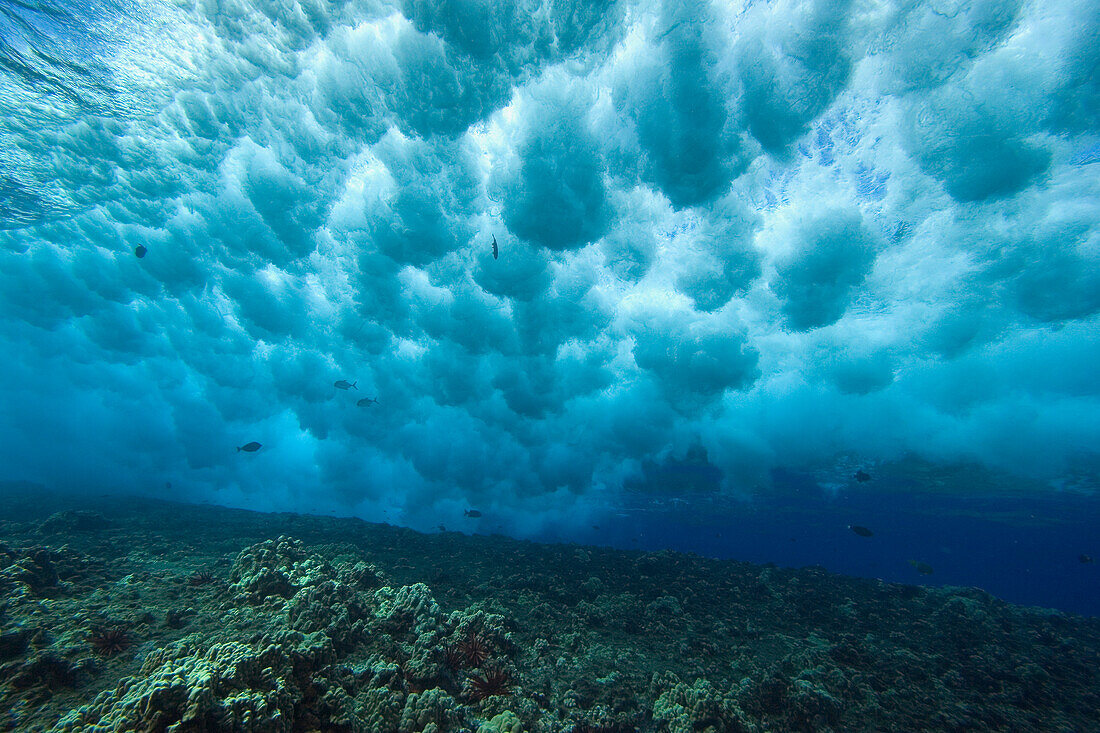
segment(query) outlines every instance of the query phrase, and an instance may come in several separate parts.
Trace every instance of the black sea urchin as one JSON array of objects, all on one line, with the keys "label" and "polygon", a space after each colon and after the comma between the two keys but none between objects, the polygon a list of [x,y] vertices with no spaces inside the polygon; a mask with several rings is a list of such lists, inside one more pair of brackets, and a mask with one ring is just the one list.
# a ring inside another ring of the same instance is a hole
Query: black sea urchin
[{"label": "black sea urchin", "polygon": [[89,635],[88,640],[96,654],[107,657],[120,653],[132,646],[133,642],[130,636],[124,629],[117,627],[104,627],[92,631]]},{"label": "black sea urchin", "polygon": [[208,571],[196,571],[188,577],[188,584],[192,586],[200,586],[212,583],[214,582],[214,577],[212,573]]},{"label": "black sea urchin", "polygon": [[458,647],[471,667],[478,667],[489,657],[490,651],[485,639],[471,630],[466,639],[459,643]]},{"label": "black sea urchin", "polygon": [[509,694],[512,686],[512,681],[509,673],[498,666],[494,666],[487,669],[482,677],[471,675],[469,679],[470,687],[467,694],[475,701],[482,701],[492,696]]},{"label": "black sea urchin", "polygon": [[455,644],[447,647],[444,652],[444,663],[447,668],[451,670],[457,670],[461,668],[465,661],[465,657],[459,645]]}]

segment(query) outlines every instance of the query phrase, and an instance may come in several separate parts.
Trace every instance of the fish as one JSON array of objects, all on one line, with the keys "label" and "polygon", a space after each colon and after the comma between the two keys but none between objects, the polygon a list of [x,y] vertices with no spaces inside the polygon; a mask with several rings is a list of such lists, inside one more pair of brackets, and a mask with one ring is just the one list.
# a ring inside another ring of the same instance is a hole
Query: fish
[{"label": "fish", "polygon": [[856,472],[854,476],[856,481],[861,483],[870,481],[872,478],[870,474],[861,469]]},{"label": "fish", "polygon": [[497,242],[493,234],[492,245],[492,251],[494,259],[498,259],[498,247]]},{"label": "fish", "polygon": [[445,525],[439,523],[438,528],[440,532],[445,532],[447,531]]},{"label": "fish", "polygon": [[857,525],[848,525],[848,528],[856,534],[862,537],[871,537],[874,533],[868,528],[863,526]]},{"label": "fish", "polygon": [[147,253],[147,248],[140,244],[135,247],[134,252],[137,258],[142,259]]},{"label": "fish", "polygon": [[472,518],[478,518],[482,517],[482,513],[480,511],[473,509],[468,509],[464,511],[464,516]]},{"label": "fish", "polygon": [[253,441],[241,446],[236,448],[237,451],[254,452],[258,451],[262,446],[262,444],[258,442]]},{"label": "fish", "polygon": [[347,390],[352,388],[357,389],[357,382],[350,383],[345,380],[339,380],[334,383],[335,387],[342,390]]},{"label": "fish", "polygon": [[1094,562],[1092,557],[1086,554],[1080,554],[1078,557],[1079,562],[1083,564],[1088,564]]},{"label": "fish", "polygon": [[368,407],[372,404],[377,404],[378,402],[377,398],[362,398],[357,401],[357,406],[364,407]]},{"label": "fish", "polygon": [[926,563],[910,559],[909,564],[917,570],[917,572],[923,575],[929,575],[934,572],[932,567]]}]

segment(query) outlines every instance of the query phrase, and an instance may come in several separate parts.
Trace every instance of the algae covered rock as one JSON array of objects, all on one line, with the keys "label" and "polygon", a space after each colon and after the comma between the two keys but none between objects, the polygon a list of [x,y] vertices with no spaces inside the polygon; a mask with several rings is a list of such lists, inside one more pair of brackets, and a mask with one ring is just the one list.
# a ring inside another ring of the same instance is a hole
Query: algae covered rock
[{"label": "algae covered rock", "polygon": [[0,667],[0,678],[7,680],[13,688],[23,690],[35,688],[51,691],[77,687],[80,674],[85,671],[88,663],[81,664],[75,663],[59,655],[51,653],[43,653],[34,656],[23,663]]},{"label": "algae covered rock", "polygon": [[86,510],[67,510],[53,514],[41,523],[37,529],[38,534],[85,532],[93,532],[109,528],[113,522],[97,512]]},{"label": "algae covered rock", "polygon": [[59,584],[59,576],[51,552],[44,548],[32,548],[7,560],[0,572],[0,585],[17,588],[30,595],[40,595]]}]

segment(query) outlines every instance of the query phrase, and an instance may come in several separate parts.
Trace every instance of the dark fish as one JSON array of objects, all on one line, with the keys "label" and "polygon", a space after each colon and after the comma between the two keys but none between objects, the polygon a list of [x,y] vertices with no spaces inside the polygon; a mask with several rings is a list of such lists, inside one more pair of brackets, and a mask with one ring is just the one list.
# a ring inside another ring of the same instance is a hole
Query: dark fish
[{"label": "dark fish", "polygon": [[342,390],[347,390],[353,388],[357,389],[356,382],[350,383],[345,380],[339,380],[334,383],[335,387]]},{"label": "dark fish", "polygon": [[135,247],[134,252],[137,258],[143,258],[147,253],[147,248],[140,244]]},{"label": "dark fish", "polygon": [[856,472],[854,477],[856,481],[861,483],[870,481],[872,478],[870,474],[861,469]]},{"label": "dark fish", "polygon": [[498,259],[498,247],[497,242],[494,234],[493,236],[492,247],[492,251],[494,259]]},{"label": "dark fish", "polygon": [[482,513],[480,511],[473,509],[469,509],[464,511],[464,516],[472,518],[478,518],[482,517]]},{"label": "dark fish", "polygon": [[237,447],[237,451],[254,452],[259,450],[263,446],[258,442],[253,441],[248,443],[243,446]]},{"label": "dark fish", "polygon": [[375,398],[362,398],[357,401],[357,406],[364,407],[368,407],[372,404],[377,404],[379,401]]},{"label": "dark fish", "polygon": [[445,532],[447,531],[445,525],[439,523],[438,528],[441,532]]},{"label": "dark fish", "polygon": [[918,561],[910,560],[909,564],[917,570],[917,572],[923,575],[929,575],[933,573],[933,568],[926,563]]},{"label": "dark fish", "polygon": [[868,528],[863,526],[857,525],[848,525],[848,528],[856,534],[863,537],[871,537],[874,533]]},{"label": "dark fish", "polygon": [[1084,564],[1093,563],[1093,558],[1086,554],[1080,554],[1078,557],[1079,562]]}]

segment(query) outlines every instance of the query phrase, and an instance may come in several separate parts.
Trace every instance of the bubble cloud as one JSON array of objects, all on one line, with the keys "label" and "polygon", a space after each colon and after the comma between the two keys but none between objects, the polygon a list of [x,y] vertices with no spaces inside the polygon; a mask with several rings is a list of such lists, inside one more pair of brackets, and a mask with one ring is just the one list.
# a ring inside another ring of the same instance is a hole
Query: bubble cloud
[{"label": "bubble cloud", "polygon": [[[7,479],[153,493],[170,480],[177,495],[264,508],[349,512],[427,527],[469,505],[485,508],[516,534],[575,520],[667,466],[696,466],[707,490],[739,495],[768,490],[769,471],[785,466],[829,468],[843,455],[869,461],[973,462],[1050,483],[1096,476],[1100,460],[1100,129],[1095,2],[877,3],[533,0],[518,3],[351,0],[192,2],[96,0],[88,10],[16,8],[22,22],[0,21],[0,215],[0,451]],[[253,440],[264,446],[253,454],[233,450]]]}]

